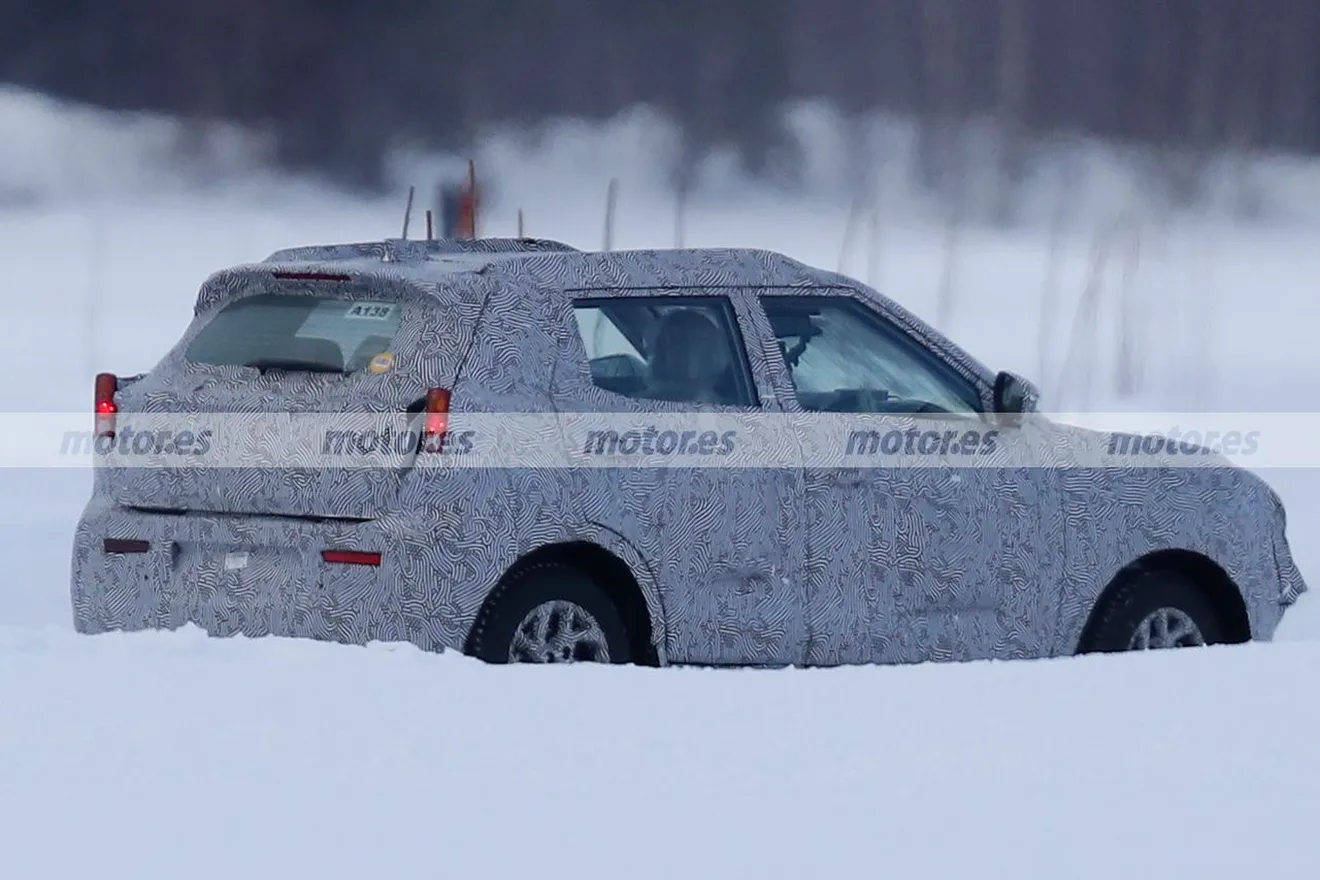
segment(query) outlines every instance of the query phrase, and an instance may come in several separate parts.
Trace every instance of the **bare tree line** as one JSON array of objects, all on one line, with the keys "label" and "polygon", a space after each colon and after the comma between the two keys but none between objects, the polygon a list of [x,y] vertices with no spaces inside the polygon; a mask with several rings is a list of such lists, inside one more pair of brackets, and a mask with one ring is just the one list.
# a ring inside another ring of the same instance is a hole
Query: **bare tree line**
[{"label": "bare tree line", "polygon": [[968,120],[994,120],[999,141],[994,167],[1009,185],[1022,174],[1032,136],[1064,132],[1095,135],[1149,147],[1174,196],[1192,186],[1206,154],[1263,150],[1320,151],[1320,0],[678,0],[632,4],[609,0],[376,0],[372,3],[312,0],[0,0],[0,79],[113,108],[156,110],[198,119],[226,119],[259,126],[276,136],[281,161],[367,187],[377,183],[381,154],[399,144],[460,149],[491,124],[530,124],[559,115],[602,120],[633,104],[650,103],[682,124],[687,144],[678,171],[713,145],[738,147],[752,171],[767,169],[781,146],[779,111],[788,99],[826,99],[851,116],[880,109],[920,121],[924,178],[939,189],[959,190],[966,145],[957,133]]}]

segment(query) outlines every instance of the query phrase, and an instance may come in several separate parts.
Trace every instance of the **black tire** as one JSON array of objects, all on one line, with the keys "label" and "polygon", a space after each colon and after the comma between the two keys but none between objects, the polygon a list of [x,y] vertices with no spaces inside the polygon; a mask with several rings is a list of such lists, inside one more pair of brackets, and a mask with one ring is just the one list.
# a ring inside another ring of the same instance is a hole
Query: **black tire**
[{"label": "black tire", "polygon": [[[1078,653],[1112,653],[1138,649],[1131,646],[1139,627],[1149,616],[1162,609],[1172,609],[1189,618],[1199,631],[1200,641],[1207,646],[1223,642],[1223,628],[1212,603],[1190,578],[1176,571],[1155,569],[1136,573],[1128,578],[1109,595],[1088,627]],[[1171,647],[1194,646],[1194,638],[1191,644],[1166,646]]]},{"label": "black tire", "polygon": [[[603,588],[577,568],[564,563],[542,563],[517,571],[496,587],[477,620],[469,637],[467,653],[489,663],[501,664],[515,662],[607,662],[613,664],[632,663],[629,633],[620,613]],[[563,610],[542,608],[551,603],[569,603],[578,610],[570,612],[574,631],[599,633],[597,638],[586,638],[569,651],[570,657],[558,650],[554,659],[513,659],[511,652],[518,631],[538,608],[560,626],[569,619]],[[602,641],[607,652],[607,660],[598,651]]]}]

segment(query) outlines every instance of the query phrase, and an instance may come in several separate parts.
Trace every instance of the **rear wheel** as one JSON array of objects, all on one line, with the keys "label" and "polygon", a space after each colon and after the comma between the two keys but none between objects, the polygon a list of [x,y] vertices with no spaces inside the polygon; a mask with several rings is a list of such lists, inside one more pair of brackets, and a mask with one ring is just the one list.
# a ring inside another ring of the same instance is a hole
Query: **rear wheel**
[{"label": "rear wheel", "polygon": [[555,663],[588,662],[623,664],[632,662],[628,632],[619,612],[604,590],[580,570],[564,563],[544,563],[517,572],[496,588],[473,628],[468,653],[490,663]]},{"label": "rear wheel", "polygon": [[1190,578],[1176,571],[1152,570],[1133,575],[1121,584],[1104,602],[1084,637],[1079,653],[1112,652],[1206,646],[1223,642],[1222,625],[1211,602]]}]

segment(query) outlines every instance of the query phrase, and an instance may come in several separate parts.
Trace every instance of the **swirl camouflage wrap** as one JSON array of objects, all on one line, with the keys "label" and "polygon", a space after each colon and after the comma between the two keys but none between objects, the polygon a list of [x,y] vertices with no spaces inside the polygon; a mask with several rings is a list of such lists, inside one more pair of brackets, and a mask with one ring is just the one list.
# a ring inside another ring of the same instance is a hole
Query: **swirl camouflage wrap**
[{"label": "swirl camouflage wrap", "polygon": [[[290,636],[345,642],[409,641],[426,650],[469,650],[471,634],[527,571],[576,570],[608,597],[644,662],[726,665],[822,665],[1048,657],[1076,653],[1098,608],[1142,571],[1176,569],[1202,589],[1228,634],[1269,640],[1287,607],[1306,589],[1288,551],[1282,507],[1264,482],[1240,468],[1055,466],[883,467],[814,456],[804,433],[740,427],[737,447],[710,426],[751,416],[888,411],[808,381],[877,358],[869,342],[830,362],[819,347],[859,326],[902,351],[929,403],[893,411],[894,420],[934,411],[998,433],[1000,446],[1029,447],[1052,462],[1084,440],[1080,429],[1040,421],[1018,424],[996,412],[996,374],[894,301],[855,281],[761,249],[713,249],[583,252],[556,242],[499,239],[462,242],[393,241],[287,249],[260,263],[224,269],[202,283],[191,326],[149,373],[119,379],[113,402],[117,414],[194,420],[337,413],[396,420],[405,437],[431,415],[442,416],[448,444],[466,418],[516,413],[528,419],[474,442],[528,450],[616,445],[617,434],[576,432],[593,418],[690,420],[702,456],[728,459],[716,467],[692,458],[642,467],[617,462],[507,461],[488,467],[428,466],[417,444],[404,444],[371,466],[313,461],[318,450],[273,430],[230,431],[222,462],[101,461],[74,539],[71,594],[75,627],[85,633],[198,625],[214,635]],[[1023,381],[1019,411],[1035,409],[1035,389]],[[436,388],[446,392],[443,412],[431,408]],[[778,454],[795,465],[757,464]]]}]

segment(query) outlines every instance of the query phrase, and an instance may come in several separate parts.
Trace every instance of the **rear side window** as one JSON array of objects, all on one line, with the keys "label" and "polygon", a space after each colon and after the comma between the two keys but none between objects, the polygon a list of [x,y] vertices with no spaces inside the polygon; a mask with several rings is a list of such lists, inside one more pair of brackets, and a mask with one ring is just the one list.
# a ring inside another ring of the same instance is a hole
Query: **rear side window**
[{"label": "rear side window", "polygon": [[400,322],[401,308],[398,303],[381,300],[348,300],[305,295],[263,294],[242,298],[224,306],[199,333],[188,348],[185,356],[193,363],[224,366],[278,366],[297,369],[352,372],[363,368],[377,355],[390,350]]},{"label": "rear side window", "polygon": [[593,385],[629,398],[698,404],[751,407],[759,405],[751,373],[731,303],[726,297],[707,296],[679,297],[665,296],[575,300],[574,317],[590,366]]}]

